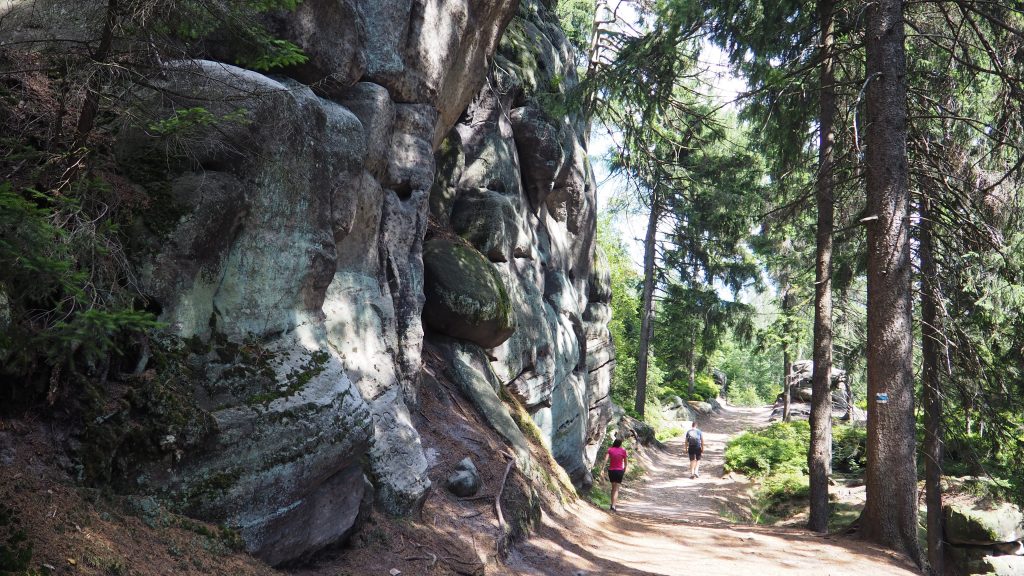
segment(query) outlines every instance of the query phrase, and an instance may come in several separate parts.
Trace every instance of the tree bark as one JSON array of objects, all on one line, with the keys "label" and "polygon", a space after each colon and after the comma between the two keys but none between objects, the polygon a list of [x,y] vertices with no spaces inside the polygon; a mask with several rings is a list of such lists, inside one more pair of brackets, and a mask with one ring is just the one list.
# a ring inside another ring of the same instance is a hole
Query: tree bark
[{"label": "tree bark", "polygon": [[645,238],[644,273],[644,281],[641,317],[641,329],[637,363],[637,375],[635,409],[639,418],[643,419],[646,400],[649,346],[653,335],[654,314],[653,307],[654,278],[656,249],[656,234],[661,208],[657,192],[653,191],[651,197],[651,204],[648,224]]},{"label": "tree bark", "polygon": [[689,361],[689,388],[688,392],[691,399],[695,392],[696,364],[695,360],[696,352],[695,350],[691,351]]},{"label": "tree bark", "polygon": [[922,360],[922,378],[925,430],[924,452],[927,519],[927,555],[930,575],[941,576],[945,573],[944,568],[942,494],[941,484],[943,451],[942,409],[939,376],[939,342],[942,337],[938,308],[937,272],[933,249],[931,203],[929,197],[921,198],[919,238],[919,253],[921,273]]},{"label": "tree bark", "polygon": [[789,336],[789,325],[788,316],[791,303],[791,296],[788,282],[784,288],[782,304],[782,308],[783,314],[786,319],[784,323],[784,334],[782,335],[783,367],[783,422],[789,422],[791,419],[791,383],[792,362],[788,338]]},{"label": "tree bark", "polygon": [[865,539],[907,554],[920,566],[921,559],[916,530],[917,525],[916,454],[912,360],[912,309],[910,295],[910,255],[908,205],[907,112],[905,40],[902,0],[877,0],[866,8],[866,72],[869,84],[866,101],[866,150],[868,269],[867,334],[868,426],[866,484],[866,502],[861,518],[861,529]]},{"label": "tree bark", "polygon": [[[95,119],[99,109],[99,85],[101,81],[101,70],[95,70],[87,82],[85,96],[77,123],[75,140],[73,144],[73,149],[78,149],[86,145],[88,137],[95,125]],[[105,63],[110,56],[113,45],[114,29],[117,23],[118,0],[108,0],[105,16],[104,26],[97,49],[93,53],[91,57],[95,63]]]},{"label": "tree bark", "polygon": [[815,309],[813,358],[812,395],[810,418],[810,445],[808,455],[810,498],[809,528],[817,532],[827,532],[829,512],[828,478],[831,472],[831,420],[832,412],[831,389],[832,343],[833,338],[831,280],[832,239],[834,219],[832,160],[834,144],[833,126],[836,110],[833,49],[834,43],[833,0],[819,0],[818,11],[821,33],[822,61],[820,71],[819,102],[819,163],[816,188],[817,202]]}]

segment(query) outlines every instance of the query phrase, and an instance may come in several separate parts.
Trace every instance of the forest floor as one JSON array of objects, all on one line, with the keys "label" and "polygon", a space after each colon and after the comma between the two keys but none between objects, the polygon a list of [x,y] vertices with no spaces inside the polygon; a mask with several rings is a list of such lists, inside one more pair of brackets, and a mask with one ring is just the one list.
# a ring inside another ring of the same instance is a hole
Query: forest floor
[{"label": "forest floor", "polygon": [[[63,443],[50,424],[34,420],[0,421],[0,550],[18,542],[9,537],[23,531],[34,548],[27,574],[62,574],[88,576],[213,575],[318,576],[464,574],[496,576],[548,576],[741,574],[815,576],[918,575],[905,558],[873,547],[845,534],[817,535],[799,527],[799,515],[786,525],[766,526],[751,523],[752,483],[740,475],[723,474],[723,450],[728,439],[746,430],[768,425],[768,408],[727,408],[701,421],[706,447],[700,478],[690,480],[682,438],[669,441],[664,449],[633,450],[630,465],[644,469],[638,477],[628,476],[615,514],[582,498],[559,503],[548,496],[542,505],[541,524],[499,561],[494,534],[501,533],[493,516],[494,499],[454,499],[443,490],[432,490],[419,519],[392,519],[376,514],[348,546],[321,555],[312,565],[274,570],[236,549],[237,543],[215,526],[174,515],[149,498],[118,497],[80,486],[69,477],[70,462],[59,447]],[[423,397],[425,444],[452,446],[452,422],[439,419],[442,412],[461,415],[464,435],[471,433],[483,443],[478,450],[500,453],[500,442],[489,437],[486,426],[472,410],[461,410],[455,396],[442,390]],[[500,460],[480,458],[486,486],[499,486],[505,469]],[[508,513],[513,515],[527,485],[514,473],[506,486]],[[836,485],[831,493],[857,497],[856,489]],[[19,524],[9,526],[11,513]]]},{"label": "forest floor", "polygon": [[[705,438],[705,449],[700,478],[691,480],[682,437],[669,441],[664,450],[654,449],[633,457],[632,465],[638,464],[647,470],[641,479],[623,484],[616,513],[582,502],[556,517],[544,515],[542,527],[517,552],[508,564],[519,575],[683,575],[742,574],[812,576],[842,576],[908,575],[920,574],[906,558],[874,547],[851,536],[834,534],[820,535],[795,526],[760,526],[748,522],[752,490],[751,482],[738,474],[723,474],[723,454],[726,441],[743,431],[767,425],[770,408],[727,408],[699,422]],[[849,494],[849,490],[841,487],[832,491]]]}]

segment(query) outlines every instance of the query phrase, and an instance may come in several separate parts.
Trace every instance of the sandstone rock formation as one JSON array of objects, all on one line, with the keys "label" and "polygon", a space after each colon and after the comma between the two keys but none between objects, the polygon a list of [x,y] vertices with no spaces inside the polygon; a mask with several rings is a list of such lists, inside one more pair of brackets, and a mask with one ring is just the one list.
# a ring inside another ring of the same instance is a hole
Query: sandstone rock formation
[{"label": "sandstone rock formation", "polygon": [[[457,234],[489,261],[508,292],[515,331],[498,346],[471,337],[493,360],[480,377],[506,387],[526,407],[557,460],[575,482],[585,485],[610,413],[610,372],[613,355],[607,326],[610,298],[608,266],[595,265],[595,185],[586,155],[584,134],[574,118],[554,115],[544,109],[539,98],[572,87],[576,81],[570,49],[553,13],[540,3],[524,2],[503,39],[487,82],[451,133],[442,142],[430,205],[441,227]],[[465,355],[468,344],[437,341],[439,347],[456,346]],[[426,317],[435,304],[428,296]]]},{"label": "sandstone rock formation", "polygon": [[998,576],[1006,576],[1024,573],[1024,512],[1012,503],[993,501],[990,496],[980,497],[965,495],[964,486],[971,486],[968,490],[984,492],[990,481],[984,478],[970,477],[959,478],[949,477],[943,479],[945,490],[954,492],[955,496],[949,497],[943,507],[945,548],[952,573],[960,574],[988,574]]},{"label": "sandstone rock formation", "polygon": [[[437,385],[422,369],[425,336],[457,384],[528,468],[530,449],[503,399],[510,393],[526,407],[558,462],[578,484],[585,484],[610,413],[610,280],[595,247],[595,191],[581,119],[544,108],[576,83],[574,58],[549,2],[486,0],[305,0],[294,10],[263,15],[267,30],[300,46],[308,61],[267,74],[231,65],[237,56],[212,41],[196,47],[206,59],[165,62],[133,104],[145,121],[127,117],[114,139],[117,162],[126,179],[157,201],[133,230],[138,283],[193,375],[191,407],[203,413],[203,439],[165,439],[166,459],[133,468],[123,485],[159,496],[187,513],[238,528],[249,551],[275,565],[295,561],[347,537],[371,504],[397,516],[415,511],[430,488],[430,466],[411,415],[423,386]],[[14,8],[18,40],[83,39],[82,29],[102,26],[105,1],[27,0]],[[201,122],[182,121],[194,109],[207,114]],[[154,122],[177,126],[177,131],[153,130]]]}]

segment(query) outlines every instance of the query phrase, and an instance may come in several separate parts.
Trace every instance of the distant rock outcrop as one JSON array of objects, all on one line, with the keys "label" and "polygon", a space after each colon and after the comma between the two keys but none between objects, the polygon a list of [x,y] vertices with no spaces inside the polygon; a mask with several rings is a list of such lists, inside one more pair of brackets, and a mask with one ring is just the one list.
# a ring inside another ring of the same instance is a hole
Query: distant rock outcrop
[{"label": "distant rock outcrop", "polygon": [[[812,386],[813,360],[800,360],[792,363],[790,375],[790,418],[807,419],[810,414],[810,404],[812,396]],[[833,366],[830,374],[833,417],[846,420],[862,421],[865,417],[864,412],[851,404],[850,390],[845,371]],[[781,393],[777,397],[770,420],[777,420],[783,418],[783,397]]]}]

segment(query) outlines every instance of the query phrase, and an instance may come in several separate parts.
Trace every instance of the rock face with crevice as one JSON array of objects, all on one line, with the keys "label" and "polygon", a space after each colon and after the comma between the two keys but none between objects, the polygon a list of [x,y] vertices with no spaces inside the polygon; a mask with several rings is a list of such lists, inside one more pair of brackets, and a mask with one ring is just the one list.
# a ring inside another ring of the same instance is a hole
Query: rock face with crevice
[{"label": "rock face with crevice", "polygon": [[[546,110],[543,102],[555,99],[577,83],[571,50],[551,9],[538,2],[523,2],[504,36],[485,85],[441,144],[430,205],[434,218],[490,261],[510,299],[515,332],[498,344],[469,339],[487,350],[494,378],[527,408],[555,457],[576,484],[590,483],[590,468],[611,413],[609,394],[613,354],[607,324],[610,317],[609,270],[596,253],[594,234],[596,219],[595,185],[586,151],[581,119]],[[440,327],[436,331],[446,336],[463,337]],[[428,298],[427,310],[436,304]]]},{"label": "rock face with crevice", "polygon": [[[414,513],[431,487],[430,468],[410,413],[422,387],[438,384],[421,370],[425,342],[446,362],[456,384],[525,463],[530,447],[503,399],[508,391],[526,407],[555,457],[577,483],[585,484],[610,412],[609,279],[595,252],[595,191],[581,119],[546,110],[541,100],[557,98],[576,83],[573,55],[548,2],[491,0],[303,0],[294,11],[264,15],[268,31],[299,46],[309,61],[269,75],[231,65],[232,53],[211,43],[205,59],[171,62],[139,94],[138,108],[148,119],[180,122],[182,110],[206,109],[210,119],[169,135],[126,120],[112,145],[125,177],[157,201],[132,234],[138,285],[182,349],[180,359],[195,376],[193,404],[209,424],[202,442],[164,438],[165,460],[135,467],[124,485],[160,496],[183,512],[239,529],[249,551],[275,565],[298,561],[348,537],[371,505],[397,516]],[[102,23],[106,1],[29,0],[12,8],[18,40],[91,38]]]}]

